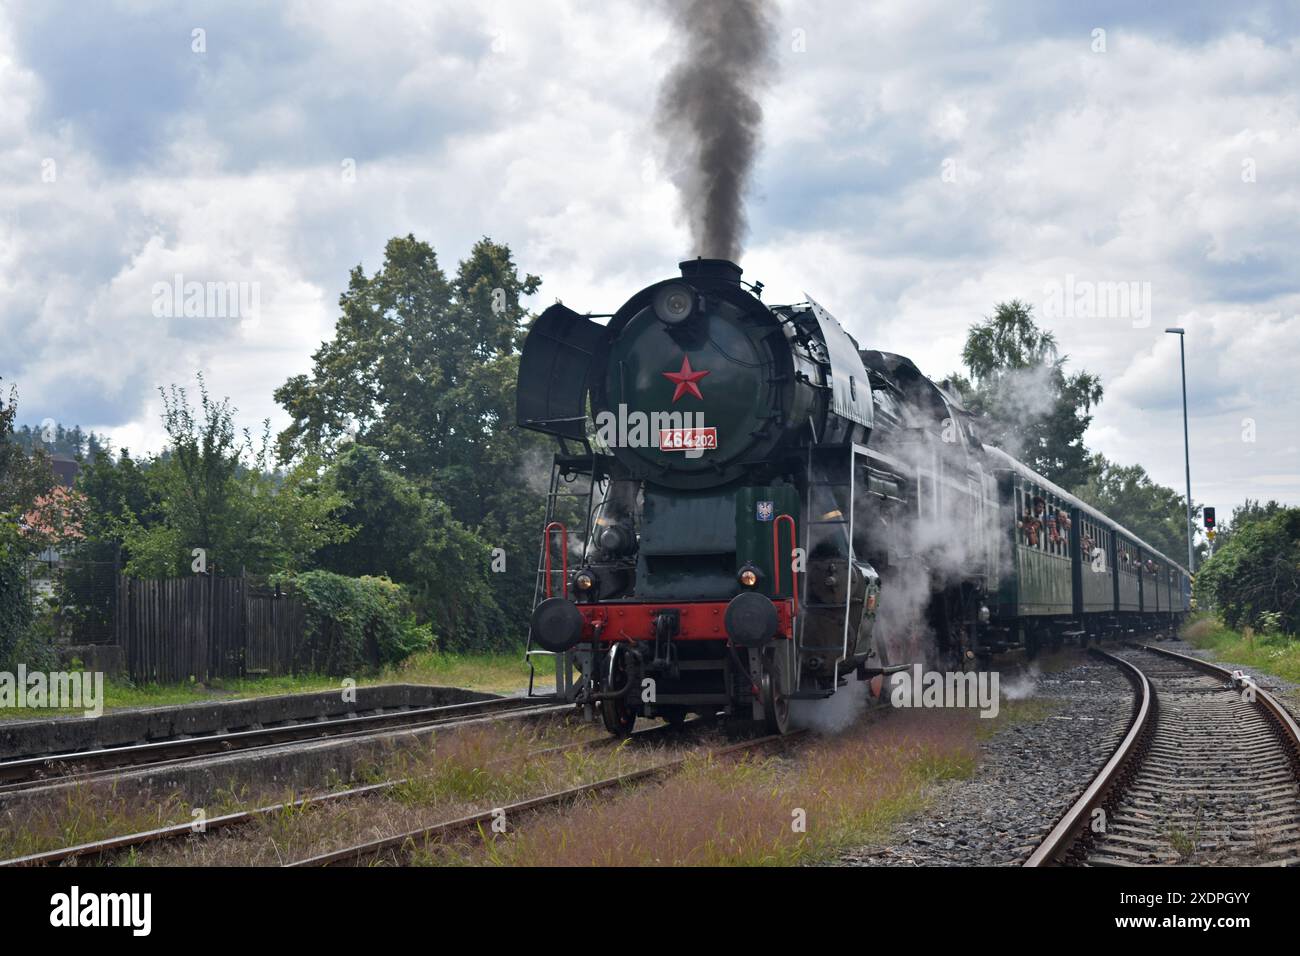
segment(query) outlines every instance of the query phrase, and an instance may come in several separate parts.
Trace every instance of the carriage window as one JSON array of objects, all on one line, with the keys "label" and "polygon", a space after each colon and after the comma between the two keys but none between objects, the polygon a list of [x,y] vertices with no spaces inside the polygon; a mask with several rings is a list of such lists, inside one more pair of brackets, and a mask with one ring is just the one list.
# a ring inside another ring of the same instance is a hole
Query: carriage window
[{"label": "carriage window", "polygon": [[1037,487],[1032,487],[1033,494],[1031,502],[1030,524],[1033,530],[1034,543],[1040,551],[1048,551],[1046,520],[1047,516],[1045,499]]}]

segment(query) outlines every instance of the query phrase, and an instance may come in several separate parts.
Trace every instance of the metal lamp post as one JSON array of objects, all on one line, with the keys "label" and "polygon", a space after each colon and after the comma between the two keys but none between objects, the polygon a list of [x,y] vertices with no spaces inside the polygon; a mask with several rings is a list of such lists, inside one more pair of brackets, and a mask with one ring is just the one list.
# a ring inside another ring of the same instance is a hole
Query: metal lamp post
[{"label": "metal lamp post", "polygon": [[1178,327],[1165,329],[1166,333],[1179,335],[1180,351],[1180,366],[1181,370],[1185,456],[1187,527],[1188,571],[1195,573],[1193,544],[1194,532],[1192,516],[1192,504],[1190,480],[1190,461],[1185,362],[1185,329]]}]

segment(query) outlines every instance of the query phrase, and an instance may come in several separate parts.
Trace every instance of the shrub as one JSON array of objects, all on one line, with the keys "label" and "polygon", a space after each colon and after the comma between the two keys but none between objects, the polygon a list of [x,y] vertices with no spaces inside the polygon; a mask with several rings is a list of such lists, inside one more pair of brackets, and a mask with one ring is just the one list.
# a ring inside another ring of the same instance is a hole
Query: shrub
[{"label": "shrub", "polygon": [[1199,606],[1215,608],[1229,628],[1257,627],[1262,630],[1294,634],[1300,631],[1300,508],[1286,508],[1244,523],[1232,529],[1231,536],[1198,571],[1195,580],[1195,590]]},{"label": "shrub", "polygon": [[300,668],[307,670],[320,670],[333,675],[351,674],[361,670],[399,662],[414,652],[432,647],[432,629],[416,622],[407,594],[402,587],[385,578],[375,577],[352,578],[324,571],[311,571],[293,577],[292,584],[304,603],[306,614],[304,642],[298,653]]}]

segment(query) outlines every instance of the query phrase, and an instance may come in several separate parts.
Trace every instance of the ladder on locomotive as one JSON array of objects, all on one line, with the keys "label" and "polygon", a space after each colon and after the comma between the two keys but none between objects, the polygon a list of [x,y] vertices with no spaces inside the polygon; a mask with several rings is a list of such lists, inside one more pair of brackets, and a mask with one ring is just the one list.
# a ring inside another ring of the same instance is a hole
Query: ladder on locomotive
[{"label": "ladder on locomotive", "polygon": [[843,641],[830,691],[799,691],[801,656],[796,634],[795,672],[792,699],[832,697],[839,685],[839,666],[849,658],[853,579],[857,558],[854,552],[854,514],[858,491],[856,460],[867,455],[866,447],[857,443],[842,445],[810,445],[808,449],[803,554],[805,562],[810,562],[814,551],[813,528],[839,528],[842,536],[837,543],[845,562],[844,602],[818,602],[810,600],[807,573],[801,575],[800,607],[803,614],[813,611],[841,611]]},{"label": "ladder on locomotive", "polygon": [[[557,507],[561,501],[586,499],[585,520],[581,529],[576,531],[565,526],[565,534],[560,536],[562,549],[569,538],[576,538],[581,545],[580,552],[585,559],[596,502],[595,495],[599,482],[596,476],[596,456],[589,448],[590,464],[584,475],[588,479],[586,491],[561,490],[584,476],[583,472],[574,470],[575,456],[556,455],[553,460],[543,528],[548,530],[562,512]],[[569,699],[573,689],[573,669],[568,653],[559,653],[533,647],[531,619],[526,638],[525,660],[529,668],[528,697],[538,696],[534,689],[536,673],[535,657],[549,657],[553,659],[555,674],[555,695],[561,699]],[[532,608],[536,608],[548,591],[547,549],[552,547],[552,533],[544,530],[538,554]],[[564,593],[568,583],[564,580],[564,560],[553,562],[550,569],[551,580],[549,590],[551,594]]]}]

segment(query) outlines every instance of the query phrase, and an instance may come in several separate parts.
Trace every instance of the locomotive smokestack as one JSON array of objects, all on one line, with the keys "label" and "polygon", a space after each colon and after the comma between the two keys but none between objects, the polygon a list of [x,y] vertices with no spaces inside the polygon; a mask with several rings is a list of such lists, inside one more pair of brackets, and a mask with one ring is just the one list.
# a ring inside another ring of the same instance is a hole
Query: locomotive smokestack
[{"label": "locomotive smokestack", "polygon": [[726,280],[738,284],[743,271],[739,265],[727,259],[707,258],[697,258],[680,262],[679,267],[684,278],[709,278]]},{"label": "locomotive smokestack", "polygon": [[744,198],[761,141],[762,109],[756,97],[774,69],[772,0],[669,0],[668,6],[684,43],[680,59],[661,84],[655,122],[668,150],[667,161],[688,218],[696,253],[705,256],[737,259],[746,229]]}]

